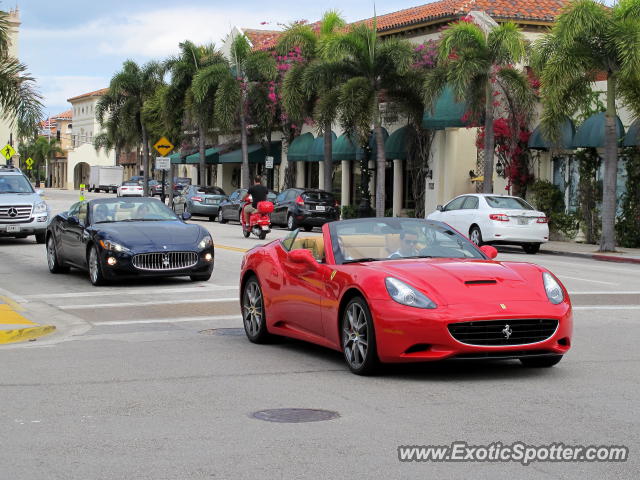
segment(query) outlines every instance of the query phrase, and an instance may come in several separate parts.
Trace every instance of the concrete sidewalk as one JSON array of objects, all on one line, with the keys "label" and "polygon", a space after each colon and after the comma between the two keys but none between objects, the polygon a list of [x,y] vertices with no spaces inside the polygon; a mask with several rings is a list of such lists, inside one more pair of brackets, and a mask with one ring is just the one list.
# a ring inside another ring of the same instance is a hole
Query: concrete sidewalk
[{"label": "concrete sidewalk", "polygon": [[[598,252],[599,245],[586,244],[571,242],[551,241],[542,245],[538,254],[545,254],[566,256],[570,257],[585,258],[601,261],[636,264],[640,265],[640,249],[618,247],[617,252],[613,253],[609,252],[605,253]],[[511,251],[522,251],[517,247],[504,247],[500,246],[499,248]]]},{"label": "concrete sidewalk", "polygon": [[6,296],[0,296],[0,345],[33,340],[49,334],[55,331],[56,327],[52,325],[41,325],[31,321],[24,317],[20,312],[24,312],[23,308]]}]

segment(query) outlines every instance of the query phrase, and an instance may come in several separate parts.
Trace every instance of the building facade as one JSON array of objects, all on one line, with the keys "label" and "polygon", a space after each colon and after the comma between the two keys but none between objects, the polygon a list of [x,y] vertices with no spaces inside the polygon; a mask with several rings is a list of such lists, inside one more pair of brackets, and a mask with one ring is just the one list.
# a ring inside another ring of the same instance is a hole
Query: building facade
[{"label": "building facade", "polygon": [[[18,8],[8,11],[9,31],[9,47],[8,54],[13,57],[19,58],[19,36],[20,18]],[[15,122],[8,118],[4,118],[3,112],[0,111],[0,148],[7,144],[12,144],[17,150],[17,131]]]}]

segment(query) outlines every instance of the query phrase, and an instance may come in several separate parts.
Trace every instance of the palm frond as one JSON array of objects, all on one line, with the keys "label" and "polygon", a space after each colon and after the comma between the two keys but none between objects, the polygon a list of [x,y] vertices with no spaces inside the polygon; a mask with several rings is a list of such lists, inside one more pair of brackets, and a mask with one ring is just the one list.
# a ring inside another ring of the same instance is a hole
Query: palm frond
[{"label": "palm frond", "polygon": [[450,26],[443,32],[438,49],[438,60],[441,62],[446,62],[453,56],[465,51],[473,51],[477,55],[487,56],[487,51],[488,47],[484,32],[475,24],[464,22],[460,22]]},{"label": "palm frond", "polygon": [[222,128],[229,131],[233,128],[239,115],[242,103],[242,93],[240,85],[234,77],[228,77],[222,81],[216,92],[215,105],[215,118]]},{"label": "palm frond", "polygon": [[246,76],[250,81],[266,82],[275,80],[277,76],[277,67],[275,59],[269,53],[262,51],[253,51],[246,56],[243,69]]},{"label": "palm frond", "polygon": [[300,48],[302,55],[306,58],[313,58],[315,54],[318,42],[318,37],[310,25],[296,22],[287,27],[278,39],[276,50],[280,55],[285,55],[290,52],[296,47]]},{"label": "palm frond", "polygon": [[374,112],[373,108],[376,91],[375,93],[368,78],[361,76],[350,79],[340,87],[339,105],[341,126],[347,134],[356,136],[360,139],[367,136],[373,122]]},{"label": "palm frond", "polygon": [[512,22],[507,22],[502,24],[490,31],[487,37],[487,44],[493,64],[501,65],[520,62],[525,55],[525,42],[523,34],[517,25]]}]

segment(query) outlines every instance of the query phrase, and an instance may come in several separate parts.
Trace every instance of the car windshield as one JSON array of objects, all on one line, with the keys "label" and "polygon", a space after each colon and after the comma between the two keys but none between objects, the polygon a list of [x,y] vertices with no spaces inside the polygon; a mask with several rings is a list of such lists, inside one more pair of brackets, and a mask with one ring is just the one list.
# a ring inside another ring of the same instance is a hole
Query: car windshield
[{"label": "car windshield", "polygon": [[157,200],[142,198],[134,200],[132,199],[119,199],[114,199],[94,201],[90,203],[91,221],[94,224],[139,221],[159,221],[176,220],[179,218],[168,207],[161,202]]},{"label": "car windshield", "polygon": [[0,194],[13,194],[30,193],[34,193],[34,190],[27,178],[22,175],[2,175],[0,178]]},{"label": "car windshield", "polygon": [[220,195],[224,196],[225,194],[223,190],[219,187],[211,186],[199,186],[198,188],[197,186],[198,193],[202,193],[208,195]]},{"label": "car windshield", "polygon": [[485,198],[488,205],[492,208],[508,209],[517,210],[534,210],[534,208],[522,199],[517,197],[495,196],[487,196]]},{"label": "car windshield", "polygon": [[333,202],[334,197],[331,193],[320,191],[306,191],[303,195],[306,200],[322,202]]},{"label": "car windshield", "polygon": [[335,258],[337,263],[367,262],[408,258],[437,258],[484,259],[482,253],[468,240],[444,224],[418,219],[384,218],[371,218],[336,222],[329,224]]},{"label": "car windshield", "polygon": [[138,182],[124,182],[123,185],[126,186],[139,186]]}]

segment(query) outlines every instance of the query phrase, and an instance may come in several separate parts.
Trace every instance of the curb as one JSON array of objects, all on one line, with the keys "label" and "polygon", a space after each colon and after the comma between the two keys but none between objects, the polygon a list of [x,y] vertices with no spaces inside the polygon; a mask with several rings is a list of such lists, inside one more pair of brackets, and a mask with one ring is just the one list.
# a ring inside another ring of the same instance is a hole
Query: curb
[{"label": "curb", "polygon": [[43,326],[39,326],[22,328],[10,330],[0,330],[0,344],[7,344],[19,342],[35,340],[36,339],[52,333],[56,330],[56,327],[52,325],[47,325]]},{"label": "curb", "polygon": [[[593,253],[586,253],[572,252],[553,250],[548,250],[541,248],[538,254],[545,255],[564,256],[568,257],[589,259],[599,261],[634,264],[640,264],[640,258],[628,258],[617,256]],[[500,245],[499,252],[512,253],[522,253],[522,250],[517,247],[501,246]]]}]

